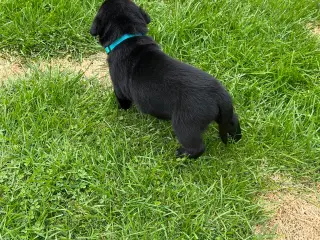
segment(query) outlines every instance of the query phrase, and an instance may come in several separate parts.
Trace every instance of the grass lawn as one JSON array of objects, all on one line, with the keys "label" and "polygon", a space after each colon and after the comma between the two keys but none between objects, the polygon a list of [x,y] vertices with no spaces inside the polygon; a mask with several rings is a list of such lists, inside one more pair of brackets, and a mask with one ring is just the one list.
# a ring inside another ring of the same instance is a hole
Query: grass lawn
[{"label": "grass lawn", "polygon": [[[153,20],[150,26],[150,33],[168,54],[207,71],[222,81],[232,95],[243,129],[243,139],[237,144],[224,146],[218,138],[216,126],[212,125],[204,136],[207,150],[199,160],[176,159],[174,154],[178,144],[169,123],[140,113],[134,108],[126,112],[117,109],[112,89],[100,85],[96,79],[86,79],[72,72],[60,72],[53,69],[43,72],[36,69],[22,79],[6,82],[0,89],[0,239],[246,239],[264,239],[268,236],[256,236],[254,231],[256,224],[263,224],[267,216],[257,202],[258,196],[270,189],[270,177],[274,174],[290,175],[297,181],[303,180],[311,185],[320,182],[320,40],[310,32],[306,25],[320,21],[320,7],[317,1],[305,0],[239,0],[203,1],[189,0],[147,1],[135,1],[143,5]],[[88,34],[91,21],[101,1],[59,0],[34,1],[2,0],[0,4],[0,51],[17,55],[26,59],[51,57],[71,54],[75,59],[102,50]]]}]

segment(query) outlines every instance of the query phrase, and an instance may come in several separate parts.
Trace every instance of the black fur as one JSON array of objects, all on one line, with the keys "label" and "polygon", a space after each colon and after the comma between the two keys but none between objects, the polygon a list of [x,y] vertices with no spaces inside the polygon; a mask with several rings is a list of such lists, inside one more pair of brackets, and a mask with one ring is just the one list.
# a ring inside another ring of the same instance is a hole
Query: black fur
[{"label": "black fur", "polygon": [[[212,121],[216,121],[219,125],[219,132],[222,141],[227,144],[229,135],[235,141],[241,140],[241,131],[238,118],[233,109],[231,97],[218,80],[203,71],[174,59],[162,52],[157,44],[151,37],[143,36],[128,39],[119,45],[109,54],[108,61],[115,94],[121,109],[128,109],[133,102],[142,112],[147,113],[159,118],[171,120],[174,131],[182,147],[177,150],[177,155],[197,158],[204,152],[205,148],[202,138],[202,133]],[[145,35],[148,31],[147,24],[151,21],[149,16],[144,10],[128,0],[105,0],[93,21],[90,33],[99,38],[100,43],[104,48],[125,34],[141,33]]]}]

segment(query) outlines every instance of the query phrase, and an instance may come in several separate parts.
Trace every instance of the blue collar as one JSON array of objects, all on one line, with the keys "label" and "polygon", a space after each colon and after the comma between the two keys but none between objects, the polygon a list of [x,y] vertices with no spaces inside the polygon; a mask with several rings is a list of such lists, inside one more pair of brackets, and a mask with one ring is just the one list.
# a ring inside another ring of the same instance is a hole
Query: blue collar
[{"label": "blue collar", "polygon": [[119,38],[110,45],[105,48],[107,54],[108,54],[116,47],[124,41],[130,38],[138,36],[143,36],[143,34],[139,33],[135,33],[137,34],[126,34]]}]

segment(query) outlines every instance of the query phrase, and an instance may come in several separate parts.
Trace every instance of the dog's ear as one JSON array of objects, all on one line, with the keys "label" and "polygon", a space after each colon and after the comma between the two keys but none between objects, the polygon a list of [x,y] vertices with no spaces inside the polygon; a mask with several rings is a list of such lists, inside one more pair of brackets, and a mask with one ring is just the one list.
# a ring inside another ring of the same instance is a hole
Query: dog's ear
[{"label": "dog's ear", "polygon": [[148,25],[151,21],[151,19],[149,15],[140,7],[139,6],[140,11],[146,22]]},{"label": "dog's ear", "polygon": [[94,35],[94,37],[98,35],[98,26],[97,19],[95,18],[91,26],[90,33],[93,37]]}]

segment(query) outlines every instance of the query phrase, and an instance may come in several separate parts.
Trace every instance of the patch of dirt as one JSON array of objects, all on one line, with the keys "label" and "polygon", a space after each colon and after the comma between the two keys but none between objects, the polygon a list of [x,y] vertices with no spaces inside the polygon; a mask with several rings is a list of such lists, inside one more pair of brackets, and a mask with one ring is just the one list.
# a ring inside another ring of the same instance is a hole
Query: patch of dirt
[{"label": "patch of dirt", "polygon": [[274,182],[279,183],[282,189],[273,191],[266,194],[262,197],[262,203],[266,211],[272,213],[270,221],[264,226],[257,226],[256,231],[257,235],[276,235],[276,240],[320,240],[320,183],[317,187],[310,189],[301,185],[294,185],[290,179],[280,176],[275,176],[271,178]]},{"label": "patch of dirt", "polygon": [[0,82],[6,80],[6,79],[18,76],[24,73],[23,65],[22,64],[20,60],[12,58],[7,59],[3,58],[0,55]]},{"label": "patch of dirt", "polygon": [[41,70],[45,70],[48,68],[57,68],[62,71],[73,71],[77,73],[83,73],[85,77],[89,78],[93,77],[97,77],[102,83],[108,81],[108,76],[109,72],[107,63],[106,62],[106,53],[99,53],[94,55],[93,55],[76,62],[72,60],[70,56],[64,58],[52,59],[48,62],[40,62],[38,63]]},{"label": "patch of dirt", "polygon": [[31,66],[37,66],[40,70],[44,71],[51,68],[59,69],[61,71],[72,71],[76,73],[83,73],[85,77],[89,78],[94,77],[98,78],[102,83],[106,84],[110,84],[109,77],[109,73],[108,66],[106,62],[106,53],[99,53],[88,57],[80,60],[82,61],[76,61],[72,60],[70,56],[63,58],[59,58],[48,60],[43,61],[39,60],[23,64],[21,60],[17,58],[11,57],[7,55],[0,56],[0,81],[6,80],[10,78],[16,78],[30,71]]},{"label": "patch of dirt", "polygon": [[307,27],[311,32],[312,34],[318,37],[320,37],[320,24],[313,23],[309,23],[308,25],[307,23]]}]

